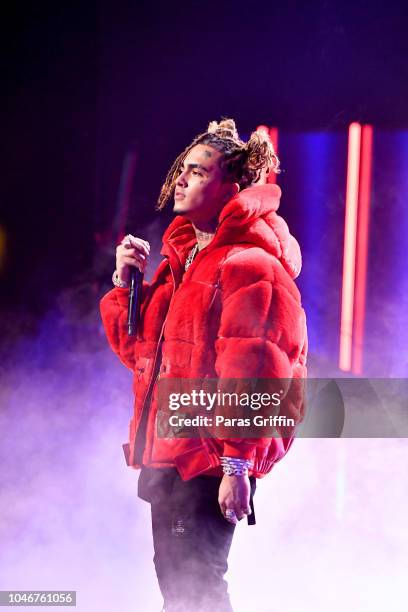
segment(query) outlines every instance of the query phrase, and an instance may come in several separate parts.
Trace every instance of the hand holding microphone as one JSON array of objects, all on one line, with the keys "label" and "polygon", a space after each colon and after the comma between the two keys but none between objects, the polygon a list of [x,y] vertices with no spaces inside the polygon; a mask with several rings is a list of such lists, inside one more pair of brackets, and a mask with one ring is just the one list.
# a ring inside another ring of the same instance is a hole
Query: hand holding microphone
[{"label": "hand holding microphone", "polygon": [[116,286],[129,286],[128,321],[128,334],[133,336],[137,334],[137,329],[140,317],[140,309],[143,280],[143,276],[147,263],[150,252],[150,246],[148,242],[128,234],[122,241],[116,250],[116,270],[114,274],[114,282]]},{"label": "hand holding microphone", "polygon": [[128,234],[117,247],[116,252],[116,270],[119,280],[125,283],[129,284],[130,280],[130,273],[132,269],[137,268],[143,274],[145,270],[150,252],[150,244],[146,241]]}]

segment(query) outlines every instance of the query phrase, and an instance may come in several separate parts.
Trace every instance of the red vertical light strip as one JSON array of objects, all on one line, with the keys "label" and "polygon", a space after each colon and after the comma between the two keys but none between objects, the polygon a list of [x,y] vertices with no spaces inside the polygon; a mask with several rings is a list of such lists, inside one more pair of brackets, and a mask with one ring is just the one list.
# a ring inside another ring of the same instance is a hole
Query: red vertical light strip
[{"label": "red vertical light strip", "polygon": [[113,223],[113,236],[116,244],[125,236],[125,229],[131,203],[131,194],[134,186],[134,182],[138,158],[138,154],[136,150],[128,150],[124,159],[120,181],[115,217]]},{"label": "red vertical light strip", "polygon": [[341,315],[339,362],[340,369],[347,371],[351,370],[352,360],[352,342],[353,318],[355,267],[356,239],[359,184],[360,151],[361,131],[361,126],[357,123],[352,123],[349,128],[347,178],[344,245],[343,258],[343,269]]},{"label": "red vertical light strip", "polygon": [[277,127],[269,127],[268,130],[269,136],[272,143],[274,147],[276,153],[278,153],[279,137],[279,132]]},{"label": "red vertical light strip", "polygon": [[373,138],[373,130],[372,126],[366,125],[362,127],[361,138],[358,213],[356,256],[356,267],[354,301],[354,315],[352,369],[353,373],[358,374],[362,374],[365,309],[367,266],[369,227],[371,183],[372,158]]}]

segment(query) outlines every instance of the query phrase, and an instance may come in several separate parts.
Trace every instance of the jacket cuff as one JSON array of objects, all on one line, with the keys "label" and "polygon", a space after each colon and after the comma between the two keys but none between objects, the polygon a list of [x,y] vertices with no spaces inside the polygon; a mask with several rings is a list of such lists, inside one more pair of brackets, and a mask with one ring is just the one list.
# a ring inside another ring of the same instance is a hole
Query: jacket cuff
[{"label": "jacket cuff", "polygon": [[128,306],[129,296],[129,288],[122,288],[116,287],[112,290],[115,294],[115,296],[117,301],[119,305],[123,307],[127,307]]},{"label": "jacket cuff", "polygon": [[223,445],[223,451],[222,456],[239,458],[252,460],[254,457],[256,446],[256,444],[248,442],[242,441],[232,442],[234,441],[225,441]]}]

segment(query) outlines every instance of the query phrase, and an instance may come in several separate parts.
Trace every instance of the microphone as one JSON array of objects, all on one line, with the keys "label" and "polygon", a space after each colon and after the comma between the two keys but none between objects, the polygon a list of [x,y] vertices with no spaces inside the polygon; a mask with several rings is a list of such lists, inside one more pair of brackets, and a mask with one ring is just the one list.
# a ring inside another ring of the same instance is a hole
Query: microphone
[{"label": "microphone", "polygon": [[136,336],[140,318],[140,311],[142,294],[143,278],[143,273],[138,268],[132,267],[130,273],[130,279],[128,307],[128,319],[127,323],[128,327],[128,336]]}]

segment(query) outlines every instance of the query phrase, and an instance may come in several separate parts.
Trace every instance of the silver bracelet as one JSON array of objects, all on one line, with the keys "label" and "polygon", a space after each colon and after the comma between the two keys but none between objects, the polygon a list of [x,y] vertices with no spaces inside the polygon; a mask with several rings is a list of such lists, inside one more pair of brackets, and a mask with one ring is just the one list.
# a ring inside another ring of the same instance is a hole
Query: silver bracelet
[{"label": "silver bracelet", "polygon": [[224,474],[229,475],[238,475],[236,476],[248,475],[248,469],[252,467],[253,463],[251,460],[232,457],[220,457],[221,465],[222,465]]},{"label": "silver bracelet", "polygon": [[116,270],[113,273],[112,278],[112,282],[115,287],[121,288],[125,288],[129,287],[129,284],[127,282],[123,281],[120,280],[118,274]]}]

